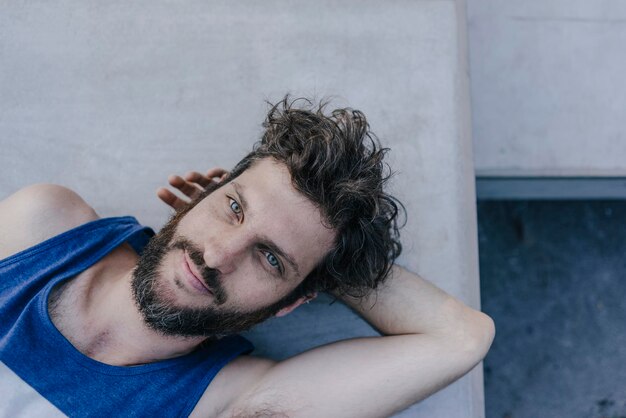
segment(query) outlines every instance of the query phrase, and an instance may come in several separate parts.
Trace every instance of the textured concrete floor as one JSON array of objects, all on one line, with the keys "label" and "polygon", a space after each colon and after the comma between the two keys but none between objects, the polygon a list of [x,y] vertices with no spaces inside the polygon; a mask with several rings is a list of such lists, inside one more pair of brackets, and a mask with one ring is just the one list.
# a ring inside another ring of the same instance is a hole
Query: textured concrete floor
[{"label": "textured concrete floor", "polygon": [[482,307],[496,322],[497,336],[485,362],[485,390],[487,418],[595,417],[618,418],[626,417],[626,259],[626,201],[563,201],[507,202],[485,201],[478,204]]}]

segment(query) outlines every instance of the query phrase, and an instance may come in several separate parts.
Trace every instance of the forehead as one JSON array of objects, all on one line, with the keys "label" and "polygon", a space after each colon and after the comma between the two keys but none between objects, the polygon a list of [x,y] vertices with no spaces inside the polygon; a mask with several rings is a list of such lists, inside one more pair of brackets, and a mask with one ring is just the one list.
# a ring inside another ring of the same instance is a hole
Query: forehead
[{"label": "forehead", "polygon": [[256,162],[233,181],[219,189],[224,193],[236,192],[245,202],[244,224],[247,231],[259,236],[267,237],[292,256],[300,267],[302,278],[307,275],[332,247],[335,235],[334,231],[324,226],[321,211],[308,199],[293,187],[290,173],[285,165],[268,158]]}]

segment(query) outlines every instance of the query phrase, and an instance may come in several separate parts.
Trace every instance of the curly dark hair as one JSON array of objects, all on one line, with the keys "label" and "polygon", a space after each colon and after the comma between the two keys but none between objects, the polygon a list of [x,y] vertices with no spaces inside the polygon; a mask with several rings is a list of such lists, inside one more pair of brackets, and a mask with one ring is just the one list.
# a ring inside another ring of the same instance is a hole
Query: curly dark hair
[{"label": "curly dark hair", "polygon": [[242,159],[230,173],[229,180],[236,178],[256,161],[265,158],[272,158],[286,165],[291,175],[293,186],[320,209],[325,224],[338,232],[334,247],[294,291],[289,299],[294,301],[301,296],[310,295],[317,291],[331,291],[340,296],[363,297],[379,286],[389,274],[393,263],[400,253],[398,216],[400,210],[405,211],[402,203],[384,191],[384,186],[391,175],[390,167],[382,161],[389,149],[381,147],[379,140],[370,130],[364,114],[360,111],[347,108],[333,110],[330,115],[323,114],[327,103],[322,102],[315,106],[312,101],[303,98],[292,100],[287,95],[283,100],[272,106],[263,124],[265,131],[260,142],[256,143],[252,152]]}]

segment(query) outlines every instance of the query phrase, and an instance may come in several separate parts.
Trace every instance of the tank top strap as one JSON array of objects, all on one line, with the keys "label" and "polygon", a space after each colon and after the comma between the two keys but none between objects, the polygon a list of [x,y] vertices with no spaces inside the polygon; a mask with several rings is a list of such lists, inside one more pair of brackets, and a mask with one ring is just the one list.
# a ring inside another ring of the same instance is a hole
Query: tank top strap
[{"label": "tank top strap", "polygon": [[139,253],[154,234],[152,228],[141,226],[133,216],[103,218],[86,223],[51,238],[0,261],[0,272],[19,267],[21,269],[26,268],[41,273],[53,274],[60,269],[65,270],[65,266],[71,266],[70,274],[84,270],[97,262],[122,243],[126,241]]}]

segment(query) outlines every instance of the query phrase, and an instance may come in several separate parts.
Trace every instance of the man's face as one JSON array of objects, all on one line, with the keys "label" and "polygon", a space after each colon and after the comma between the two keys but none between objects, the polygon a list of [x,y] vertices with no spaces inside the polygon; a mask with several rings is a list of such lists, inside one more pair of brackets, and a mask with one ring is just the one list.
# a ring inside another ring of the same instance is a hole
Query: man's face
[{"label": "man's face", "polygon": [[304,279],[332,247],[336,233],[323,225],[320,211],[307,199],[293,188],[289,172],[285,166],[270,159],[264,159],[257,162],[235,179],[225,184],[187,210],[174,216],[145,249],[133,277],[133,288],[138,305],[149,326],[167,335],[198,336],[221,336],[243,331],[273,315],[287,312],[303,301],[287,306],[282,302]]}]

